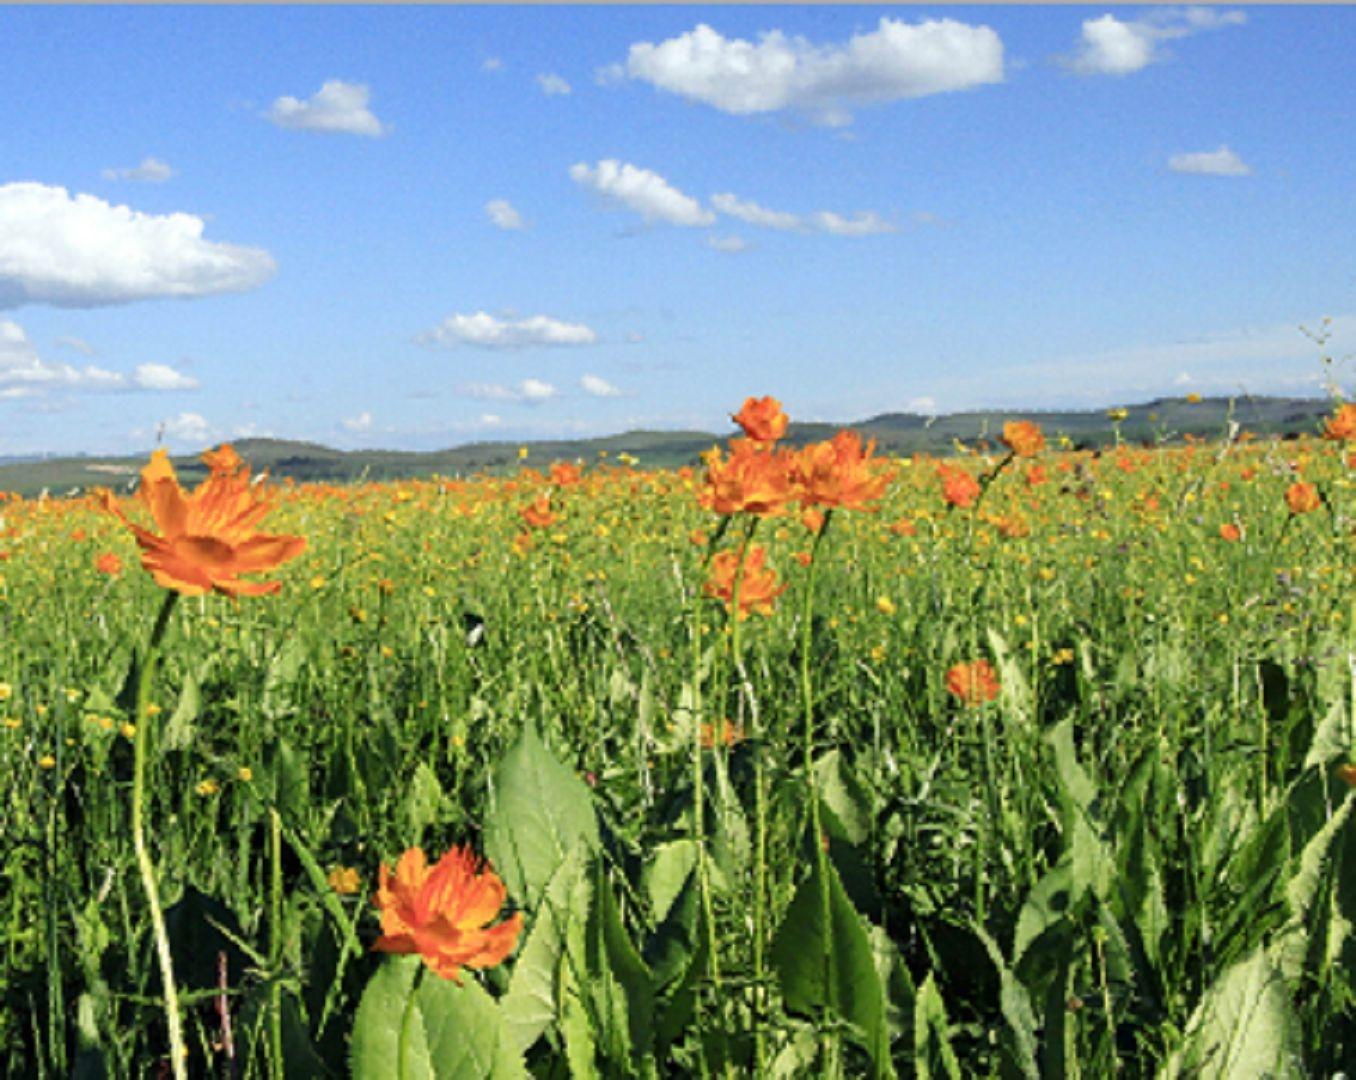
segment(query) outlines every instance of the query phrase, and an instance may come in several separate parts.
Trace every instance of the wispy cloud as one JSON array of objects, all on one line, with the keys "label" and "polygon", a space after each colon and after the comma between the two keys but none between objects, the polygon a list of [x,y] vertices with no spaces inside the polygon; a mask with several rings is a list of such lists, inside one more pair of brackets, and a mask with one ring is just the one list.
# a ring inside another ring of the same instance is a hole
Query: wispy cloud
[{"label": "wispy cloud", "polygon": [[570,94],[572,89],[570,83],[562,77],[553,73],[538,74],[536,80],[543,93],[548,96],[565,96]]},{"label": "wispy cloud", "polygon": [[175,172],[170,165],[152,156],[146,156],[137,166],[129,168],[107,168],[101,171],[104,179],[116,181],[165,182],[174,176]]},{"label": "wispy cloud", "polygon": [[1252,175],[1253,169],[1245,163],[1237,153],[1225,145],[1221,145],[1216,151],[1184,153],[1172,156],[1167,164],[1171,171],[1188,174],[1237,177]]},{"label": "wispy cloud", "polygon": [[708,226],[716,221],[714,213],[701,206],[700,202],[676,188],[656,172],[612,159],[605,159],[592,166],[580,162],[569,169],[569,176],[579,185],[590,189],[607,199],[638,213],[647,221],[658,221],[679,226]]},{"label": "wispy cloud", "polygon": [[510,202],[504,199],[495,199],[486,203],[484,209],[491,222],[498,227],[505,230],[523,230],[526,226],[526,222],[518,210],[512,206]]},{"label": "wispy cloud", "polygon": [[469,383],[459,387],[457,392],[462,396],[477,400],[507,402],[531,405],[540,404],[556,396],[558,390],[551,384],[535,378],[526,378],[515,386],[493,383],[477,382]]},{"label": "wispy cloud", "polygon": [[595,330],[583,324],[566,322],[542,314],[522,319],[501,319],[483,311],[472,314],[453,314],[436,327],[419,336],[419,342],[447,346],[468,345],[488,349],[513,349],[537,346],[589,345],[597,341]]},{"label": "wispy cloud", "polygon": [[604,378],[593,374],[584,374],[580,380],[580,386],[587,395],[600,398],[617,397],[622,396],[622,391]]},{"label": "wispy cloud", "polygon": [[130,376],[94,365],[81,367],[45,359],[40,355],[20,325],[8,320],[0,320],[0,398],[33,398],[59,392],[73,393],[94,392],[175,391],[197,389],[198,381],[167,365],[150,363],[140,364]]}]

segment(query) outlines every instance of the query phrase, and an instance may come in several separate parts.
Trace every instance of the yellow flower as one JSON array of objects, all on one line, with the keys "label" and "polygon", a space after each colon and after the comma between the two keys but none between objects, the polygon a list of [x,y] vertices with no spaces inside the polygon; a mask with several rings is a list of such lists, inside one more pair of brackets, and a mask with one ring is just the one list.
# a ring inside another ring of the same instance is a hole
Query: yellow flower
[{"label": "yellow flower", "polygon": [[202,796],[211,796],[219,793],[219,784],[214,780],[209,778],[203,780],[196,785],[196,792]]},{"label": "yellow flower", "polygon": [[0,682],[0,701],[5,701],[11,698],[13,691],[12,686],[6,682]]},{"label": "yellow flower", "polygon": [[895,614],[897,610],[896,606],[892,600],[887,596],[882,595],[876,599],[876,608],[883,614],[887,616],[891,616]]},{"label": "yellow flower", "polygon": [[136,726],[130,722],[124,722],[120,728],[120,732],[125,738],[130,739],[134,738],[136,731]]},{"label": "yellow flower", "polygon": [[41,768],[49,770],[55,767],[56,763],[56,759],[51,754],[46,754],[38,759],[38,764]]},{"label": "yellow flower", "polygon": [[248,783],[253,780],[253,774],[252,769],[246,766],[241,766],[237,772],[237,780]]},{"label": "yellow flower", "polygon": [[319,590],[326,584],[326,580],[324,576],[320,574],[317,574],[310,579],[310,587],[314,590]]},{"label": "yellow flower", "polygon": [[11,730],[17,730],[21,725],[21,721],[19,718],[12,716],[8,716],[4,718],[3,723],[4,727]]},{"label": "yellow flower", "polygon": [[352,867],[334,866],[330,871],[327,877],[327,884],[337,893],[341,895],[351,895],[357,893],[360,889],[363,881],[357,869]]}]

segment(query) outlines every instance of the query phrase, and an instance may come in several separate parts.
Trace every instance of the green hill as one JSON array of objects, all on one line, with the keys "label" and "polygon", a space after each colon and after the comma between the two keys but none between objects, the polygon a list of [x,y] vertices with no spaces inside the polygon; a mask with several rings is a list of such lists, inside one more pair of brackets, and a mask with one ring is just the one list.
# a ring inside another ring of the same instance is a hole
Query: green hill
[{"label": "green hill", "polygon": [[[519,442],[478,442],[432,452],[373,450],[342,451],[311,442],[271,439],[249,439],[236,442],[237,451],[257,469],[301,482],[341,482],[463,475],[517,466]],[[876,441],[882,453],[952,453],[955,441],[995,440],[1006,420],[1021,418],[1038,422],[1051,440],[1064,435],[1081,447],[1109,445],[1116,435],[1105,410],[1069,411],[989,410],[930,417],[908,413],[887,413],[854,424],[792,423],[786,440],[795,445],[826,437],[845,425]],[[1189,435],[1218,438],[1227,432],[1231,417],[1242,429],[1270,437],[1315,433],[1332,407],[1328,399],[1259,397],[1242,399],[1207,398],[1193,405],[1181,398],[1161,399],[1130,407],[1121,427],[1121,439],[1137,443],[1171,443]],[[636,457],[644,467],[671,467],[695,463],[702,451],[730,436],[728,431],[717,433],[694,431],[633,431],[591,439],[528,442],[530,463],[541,465],[557,460],[597,460],[601,452],[614,459],[623,452]],[[64,494],[101,486],[115,488],[132,485],[147,454],[123,457],[32,458],[0,465],[0,490],[31,496],[41,493]],[[195,455],[173,459],[186,482],[200,478],[205,471]]]}]

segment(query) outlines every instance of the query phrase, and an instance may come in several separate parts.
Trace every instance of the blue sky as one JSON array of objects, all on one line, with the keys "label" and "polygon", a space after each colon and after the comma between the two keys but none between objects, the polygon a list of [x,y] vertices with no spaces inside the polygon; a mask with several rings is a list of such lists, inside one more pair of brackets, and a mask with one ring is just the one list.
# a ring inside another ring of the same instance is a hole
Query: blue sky
[{"label": "blue sky", "polygon": [[339,445],[431,448],[478,440],[609,433],[636,426],[720,429],[747,394],[776,393],[795,418],[849,420],[898,409],[1097,407],[1186,392],[1320,394],[1319,349],[1298,330],[1331,316],[1331,354],[1356,352],[1356,149],[1350,144],[1356,11],[1346,7],[364,7],[0,8],[0,103],[0,453],[142,451],[161,436],[178,450],[260,433]]}]

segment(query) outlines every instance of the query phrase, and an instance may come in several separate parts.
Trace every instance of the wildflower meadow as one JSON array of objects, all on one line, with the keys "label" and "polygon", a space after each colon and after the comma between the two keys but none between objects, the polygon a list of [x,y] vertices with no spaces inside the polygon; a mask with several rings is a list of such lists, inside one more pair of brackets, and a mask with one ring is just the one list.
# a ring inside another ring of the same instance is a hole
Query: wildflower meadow
[{"label": "wildflower meadow", "polygon": [[679,470],[648,470],[637,460],[521,461],[512,473],[349,485],[300,485],[260,476],[228,445],[205,453],[206,479],[188,486],[161,450],[126,489],[0,503],[0,1076],[429,1078],[592,1077],[1329,1077],[1356,1064],[1356,606],[1354,600],[1356,405],[1337,403],[1322,429],[1290,442],[1225,429],[1217,439],[1084,450],[1022,418],[947,457],[887,458],[852,432],[791,446],[780,401],[746,400],[730,441]]}]

